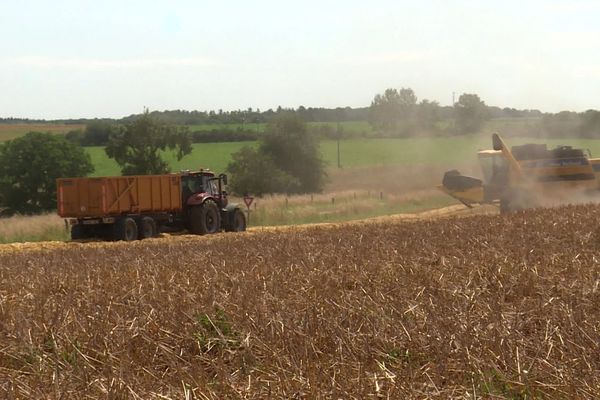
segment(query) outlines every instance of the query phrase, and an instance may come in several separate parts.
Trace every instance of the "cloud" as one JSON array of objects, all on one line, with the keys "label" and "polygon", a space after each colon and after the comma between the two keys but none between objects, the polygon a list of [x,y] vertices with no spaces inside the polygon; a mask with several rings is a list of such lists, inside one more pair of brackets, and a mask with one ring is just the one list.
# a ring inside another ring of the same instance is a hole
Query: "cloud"
[{"label": "cloud", "polygon": [[365,54],[358,54],[338,59],[338,62],[345,64],[349,63],[354,64],[380,64],[397,63],[420,62],[433,59],[435,55],[432,51],[401,51],[399,52],[389,52]]},{"label": "cloud", "polygon": [[597,0],[557,0],[555,1],[547,1],[543,3],[543,8],[549,11],[560,12],[560,13],[569,12],[573,12],[590,11],[597,8],[598,4]]},{"label": "cloud", "polygon": [[596,66],[591,66],[582,65],[574,67],[573,71],[573,75],[578,78],[600,78],[600,67]]},{"label": "cloud", "polygon": [[21,57],[12,59],[0,60],[0,65],[11,65],[44,68],[96,69],[120,69],[124,68],[131,69],[148,69],[164,67],[211,67],[222,66],[222,63],[214,60],[201,58],[170,58],[148,59],[94,59],[72,58],[31,57]]}]

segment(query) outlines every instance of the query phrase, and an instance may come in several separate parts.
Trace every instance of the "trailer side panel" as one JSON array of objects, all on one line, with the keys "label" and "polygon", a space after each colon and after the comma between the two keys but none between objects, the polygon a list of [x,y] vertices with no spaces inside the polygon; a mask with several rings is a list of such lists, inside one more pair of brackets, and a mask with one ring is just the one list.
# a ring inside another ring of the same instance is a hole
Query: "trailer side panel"
[{"label": "trailer side panel", "polygon": [[58,199],[58,212],[61,217],[68,218],[80,218],[149,213],[170,212],[180,211],[182,207],[181,192],[181,177],[177,175],[149,175],[145,176],[133,176],[113,177],[57,179]]}]

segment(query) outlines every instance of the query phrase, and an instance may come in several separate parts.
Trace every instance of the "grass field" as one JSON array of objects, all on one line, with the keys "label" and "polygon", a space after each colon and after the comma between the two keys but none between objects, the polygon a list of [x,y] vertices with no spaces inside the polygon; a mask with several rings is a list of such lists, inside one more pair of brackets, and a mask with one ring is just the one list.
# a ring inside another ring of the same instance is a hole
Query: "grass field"
[{"label": "grass field", "polygon": [[[267,123],[249,123],[241,124],[233,123],[231,124],[211,124],[189,125],[190,131],[209,131],[215,129],[221,129],[225,128],[233,130],[240,129],[252,130],[259,132],[264,132],[267,126]],[[366,121],[344,121],[339,123],[340,128],[346,133],[357,134],[361,134],[363,133],[368,134],[373,131],[372,126]],[[338,122],[308,122],[307,124],[309,128],[316,128],[322,126],[328,126],[335,130],[338,126]]]},{"label": "grass field", "polygon": [[[491,148],[491,137],[487,135],[478,136],[466,136],[429,138],[393,139],[350,139],[340,141],[341,166],[345,168],[373,166],[407,165],[411,164],[432,165],[444,165],[450,168],[454,165],[477,162],[476,151]],[[193,144],[193,153],[177,162],[171,153],[165,154],[173,170],[207,168],[220,172],[224,171],[233,153],[245,146],[256,146],[255,142],[233,142],[229,143],[217,143]],[[511,138],[506,140],[509,145],[533,142],[546,143],[551,147],[559,145],[570,145],[590,150],[592,154],[600,157],[600,140],[584,139],[545,139]],[[90,154],[96,169],[95,176],[119,175],[118,165],[105,155],[103,148],[98,147],[85,148]],[[321,154],[329,167],[337,167],[337,142],[330,140],[325,140],[321,142]]]},{"label": "grass field", "polygon": [[598,206],[574,206],[555,209],[531,210],[506,216],[484,216],[404,222],[393,220],[313,227],[296,227],[202,237],[180,236],[127,243],[82,243],[0,246],[0,398],[13,399],[434,399],[600,399],[600,319]]},{"label": "grass field", "polygon": [[452,198],[434,190],[407,193],[403,195],[383,193],[378,191],[369,191],[357,189],[339,192],[313,195],[292,196],[288,198],[284,195],[267,196],[256,199],[251,209],[250,222],[251,226],[263,226],[294,225],[316,223],[350,221],[384,215],[407,213],[411,213],[444,207],[458,203]]},{"label": "grass field", "polygon": [[[180,162],[176,160],[175,153],[171,152],[164,153],[164,157],[170,164],[172,171],[187,170],[185,169],[196,170],[203,168],[207,168],[217,172],[223,172],[231,159],[231,155],[239,150],[244,146],[256,146],[255,142],[230,142],[226,143],[215,143],[193,144],[193,153],[183,158]],[[85,147],[86,151],[90,154],[93,163],[96,169],[93,176],[109,176],[120,175],[120,170],[116,162],[108,157],[105,152],[103,147]]]},{"label": "grass field", "polygon": [[64,221],[57,215],[53,213],[52,214],[32,216],[15,216],[8,218],[0,218],[0,243],[27,242],[50,241],[63,241],[71,238],[65,227]]}]

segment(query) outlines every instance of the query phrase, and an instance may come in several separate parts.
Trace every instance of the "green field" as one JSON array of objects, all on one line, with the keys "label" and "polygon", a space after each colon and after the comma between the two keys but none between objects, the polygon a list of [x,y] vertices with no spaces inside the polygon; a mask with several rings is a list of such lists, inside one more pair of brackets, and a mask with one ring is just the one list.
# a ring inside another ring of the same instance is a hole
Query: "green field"
[{"label": "green field", "polygon": [[[339,123],[335,122],[308,122],[307,124],[309,128],[317,128],[323,126],[328,126],[335,130],[339,126],[345,133],[358,134],[370,134],[373,130],[368,121],[344,121]],[[198,131],[207,131],[223,129],[229,129],[233,130],[240,129],[251,130],[259,132],[264,132],[267,126],[267,123],[246,123],[242,124],[240,123],[220,124],[217,123],[213,124],[187,125],[191,132]]]},{"label": "green field", "polygon": [[[388,165],[419,164],[434,164],[450,166],[467,162],[476,161],[476,152],[481,149],[491,148],[491,136],[464,136],[445,138],[379,139],[350,139],[340,141],[340,157],[342,167],[362,167]],[[178,162],[171,152],[164,153],[173,170],[209,168],[217,172],[224,171],[233,154],[244,146],[256,146],[256,142],[231,142],[219,143],[194,144],[192,153]],[[535,142],[540,143],[547,143],[550,148],[561,144],[590,150],[592,155],[600,156],[600,140],[584,139],[546,139],[510,138],[506,143],[511,145]],[[94,176],[120,175],[117,163],[107,157],[102,147],[87,147],[88,151],[96,168]],[[329,166],[337,166],[337,141],[325,140],[320,143],[323,158]]]},{"label": "green field", "polygon": [[241,129],[262,132],[265,130],[267,123],[246,123],[242,124],[234,123],[225,124],[219,123],[214,123],[212,124],[205,124],[187,125],[187,126],[191,132],[198,131],[206,131],[226,129],[233,130]]},{"label": "green field", "polygon": [[[227,143],[215,143],[193,144],[193,152],[185,157],[180,161],[176,160],[175,153],[171,152],[164,152],[164,158],[169,162],[172,171],[176,171],[188,169],[193,170],[197,170],[201,168],[208,169],[218,172],[223,172],[231,159],[231,155],[240,149],[245,146],[256,146],[255,142],[229,142]],[[120,170],[117,164],[114,160],[108,158],[103,147],[85,147],[86,151],[90,154],[93,163],[96,169],[93,176],[107,176],[120,175]]]}]

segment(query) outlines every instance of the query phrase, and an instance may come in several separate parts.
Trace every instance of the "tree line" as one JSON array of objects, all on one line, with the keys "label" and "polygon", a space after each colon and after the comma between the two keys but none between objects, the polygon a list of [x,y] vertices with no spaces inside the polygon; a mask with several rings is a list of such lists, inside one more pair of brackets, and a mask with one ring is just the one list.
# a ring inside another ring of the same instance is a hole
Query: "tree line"
[{"label": "tree line", "polygon": [[[268,193],[304,193],[321,191],[325,181],[325,165],[320,156],[318,138],[307,130],[306,123],[295,114],[282,114],[268,124],[256,147],[245,147],[233,155],[227,170],[231,175],[230,190],[239,195],[250,193],[257,195]],[[0,144],[0,208],[2,215],[23,214],[33,214],[56,209],[56,178],[86,176],[95,171],[89,155],[82,146],[77,145],[63,136],[49,133],[31,132],[22,137]],[[120,166],[122,175],[139,175],[162,174],[170,172],[169,166],[161,154],[165,151],[174,151],[178,160],[192,152],[192,140],[188,127],[164,123],[147,111],[126,124],[116,126],[105,122],[90,124],[86,131],[90,134],[84,138],[94,145],[108,140],[104,152]]]},{"label": "tree line", "polygon": [[[369,107],[357,109],[346,108],[328,109],[312,108],[282,109],[262,111],[249,109],[242,112],[188,112],[184,111],[146,112],[119,120],[93,120],[88,122],[84,130],[70,132],[63,136],[49,133],[31,132],[22,137],[0,144],[0,208],[5,214],[20,213],[29,214],[52,210],[56,207],[56,177],[85,176],[93,173],[94,168],[89,155],[81,146],[105,146],[106,154],[117,162],[123,175],[163,174],[169,171],[169,166],[161,157],[162,152],[170,150],[180,159],[192,152],[192,143],[227,141],[258,141],[258,145],[245,147],[233,155],[227,170],[231,175],[230,189],[236,194],[309,193],[322,191],[326,178],[325,166],[318,150],[319,138],[344,138],[344,132],[330,125],[310,126],[306,123],[317,118],[322,122],[369,120],[375,137],[409,137],[417,135],[453,135],[479,132],[487,120],[500,117],[532,119],[539,122],[526,127],[528,135],[567,137],[571,136],[600,137],[600,111],[590,110],[583,113],[567,112],[544,114],[536,110],[501,109],[489,106],[476,94],[463,93],[452,107],[441,106],[435,101],[419,100],[411,88],[390,89],[374,96]],[[192,132],[188,123],[202,121],[228,121],[235,124],[249,116],[256,118],[255,127],[247,128],[247,121],[234,129],[227,127]],[[9,119],[10,124],[23,120]]]}]

